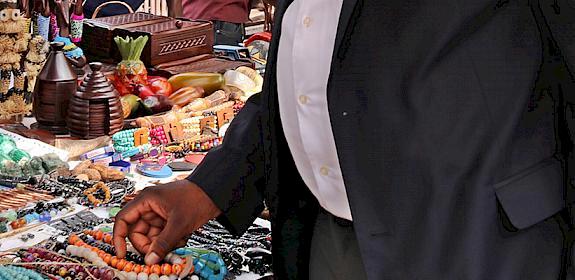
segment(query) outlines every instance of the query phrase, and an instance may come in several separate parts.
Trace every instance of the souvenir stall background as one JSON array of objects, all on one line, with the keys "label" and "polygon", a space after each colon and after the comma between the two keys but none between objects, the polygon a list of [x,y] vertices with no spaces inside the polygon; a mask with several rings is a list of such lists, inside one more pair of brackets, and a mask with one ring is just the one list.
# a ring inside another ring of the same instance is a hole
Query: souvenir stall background
[{"label": "souvenir stall background", "polygon": [[[0,279],[22,278],[45,279],[256,279],[271,275],[271,231],[265,212],[243,236],[235,237],[214,221],[192,234],[186,245],[174,251],[159,265],[147,266],[134,250],[124,259],[117,259],[110,239],[114,215],[142,189],[184,178],[197,166],[208,151],[221,144],[228,126],[250,96],[260,91],[263,83],[262,75],[270,33],[257,33],[242,46],[213,46],[211,24],[139,12],[107,18],[85,19],[81,6],[69,1],[26,1],[0,0],[0,10],[10,13],[9,20],[0,25],[0,39],[8,38],[13,46],[1,45],[6,51],[0,53],[0,201]],[[158,12],[164,13],[160,5],[145,1],[142,10],[159,7]],[[265,27],[251,26],[252,30]]]}]

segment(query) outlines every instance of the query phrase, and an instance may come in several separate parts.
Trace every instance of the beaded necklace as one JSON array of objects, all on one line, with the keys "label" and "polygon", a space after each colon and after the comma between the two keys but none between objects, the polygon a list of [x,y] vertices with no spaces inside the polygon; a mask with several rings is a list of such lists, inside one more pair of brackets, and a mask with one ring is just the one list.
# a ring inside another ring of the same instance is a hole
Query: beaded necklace
[{"label": "beaded necklace", "polygon": [[[77,261],[54,252],[40,248],[33,247],[19,253],[26,267],[30,267],[47,275],[51,275],[53,279],[63,279],[61,277],[68,279],[68,277],[75,279],[91,279],[112,280],[117,275],[113,270],[109,268],[83,264]],[[66,253],[63,250],[62,253]]]},{"label": "beaded necklace", "polygon": [[42,280],[46,279],[40,274],[32,270],[27,269],[22,267],[12,266],[8,266],[0,265],[0,280],[12,280],[16,279],[20,280]]},{"label": "beaded necklace", "polygon": [[[83,235],[79,236],[84,242],[105,252],[106,254],[115,255],[116,251],[114,246],[110,244],[111,242],[111,235],[105,234],[105,240],[103,239],[97,240],[92,237],[87,235]],[[133,252],[129,251],[126,254],[126,259],[135,263],[143,263],[145,258]]]},{"label": "beaded necklace", "polygon": [[[190,257],[188,261],[179,257],[170,259],[173,264],[165,263],[160,266],[158,264],[150,266],[146,265],[140,265],[125,259],[120,259],[96,247],[90,245],[83,241],[78,235],[72,234],[68,240],[69,245],[66,249],[67,254],[78,255],[92,262],[96,262],[104,266],[110,266],[122,271],[131,278],[136,277],[143,280],[164,279],[161,277],[175,275],[181,278],[186,276],[194,271],[194,266]],[[100,231],[85,230],[84,233],[98,240],[111,244],[111,235]]]}]

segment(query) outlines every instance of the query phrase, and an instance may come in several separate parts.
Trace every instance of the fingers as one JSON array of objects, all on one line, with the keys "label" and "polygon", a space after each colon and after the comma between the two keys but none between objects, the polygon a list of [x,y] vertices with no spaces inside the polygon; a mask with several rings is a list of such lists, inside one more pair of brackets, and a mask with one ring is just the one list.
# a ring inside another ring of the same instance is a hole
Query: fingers
[{"label": "fingers", "polygon": [[139,226],[140,224],[139,222],[130,233],[128,237],[135,249],[139,252],[143,254],[147,253],[153,240],[158,236],[161,231],[163,227],[157,227],[151,226],[142,221],[143,226]]},{"label": "fingers", "polygon": [[152,239],[152,242],[147,254],[146,253],[145,260],[146,264],[151,265],[155,264],[161,261],[165,256],[168,253],[174,248],[185,235],[182,231],[182,227],[178,224],[179,220],[178,215],[170,215],[165,226],[157,236],[157,237]]},{"label": "fingers", "polygon": [[123,258],[127,255],[126,254],[127,247],[125,238],[128,236],[128,229],[129,225],[123,220],[117,219],[114,224],[113,235],[113,244],[116,250],[118,258]]},{"label": "fingers", "polygon": [[131,226],[128,233],[128,238],[132,244],[135,249],[139,252],[148,252],[142,249],[150,246],[151,241],[148,235],[149,229],[150,231],[150,226],[145,220],[141,219],[136,224]]},{"label": "fingers", "polygon": [[140,199],[136,199],[129,203],[116,215],[115,220],[113,232],[113,240],[116,251],[119,258],[124,258],[126,253],[126,242],[125,238],[128,236],[129,232],[130,226],[136,223],[144,213],[150,211],[149,204],[144,200]]},{"label": "fingers", "polygon": [[135,224],[131,226],[129,230],[129,234],[134,233],[141,233],[145,234],[149,231],[150,227],[150,225],[146,220],[142,219]]},{"label": "fingers", "polygon": [[163,218],[162,218],[154,213],[146,213],[142,218],[146,223],[153,227],[159,227],[163,228],[165,226],[166,222],[167,221]]}]

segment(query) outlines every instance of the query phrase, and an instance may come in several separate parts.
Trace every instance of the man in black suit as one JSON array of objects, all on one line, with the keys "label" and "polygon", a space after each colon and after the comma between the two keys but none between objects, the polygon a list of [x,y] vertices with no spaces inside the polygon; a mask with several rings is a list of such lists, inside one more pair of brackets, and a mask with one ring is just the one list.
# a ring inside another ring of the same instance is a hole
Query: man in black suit
[{"label": "man in black suit", "polygon": [[[575,69],[575,3],[569,0],[467,1],[429,0],[348,0],[313,6],[321,1],[292,0],[278,3],[275,27],[263,93],[250,99],[229,128],[223,145],[211,151],[201,165],[186,180],[146,190],[118,215],[113,237],[120,256],[125,253],[125,237],[129,237],[139,251],[146,254],[146,263],[155,263],[184,238],[208,220],[217,217],[234,233],[242,233],[263,208],[263,200],[270,209],[273,235],[274,271],[279,279],[485,279],[555,279],[568,277],[569,238],[562,238],[569,222],[566,208],[570,203],[570,187],[565,181],[570,167],[564,157],[571,155],[567,109],[573,98],[571,69]],[[334,28],[333,15],[340,19]]]}]

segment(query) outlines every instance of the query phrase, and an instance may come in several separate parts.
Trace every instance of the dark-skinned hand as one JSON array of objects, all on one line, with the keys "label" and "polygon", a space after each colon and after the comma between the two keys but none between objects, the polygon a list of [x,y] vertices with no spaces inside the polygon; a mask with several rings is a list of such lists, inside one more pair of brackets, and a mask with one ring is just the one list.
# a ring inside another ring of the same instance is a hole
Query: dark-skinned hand
[{"label": "dark-skinned hand", "polygon": [[195,184],[187,180],[183,180],[144,189],[136,198],[127,204],[116,216],[113,233],[113,241],[119,258],[124,258],[126,254],[126,236],[137,251],[145,255],[145,263],[149,265],[159,263],[175,246],[182,246],[189,235],[208,221],[218,216],[221,212],[209,197]]}]

